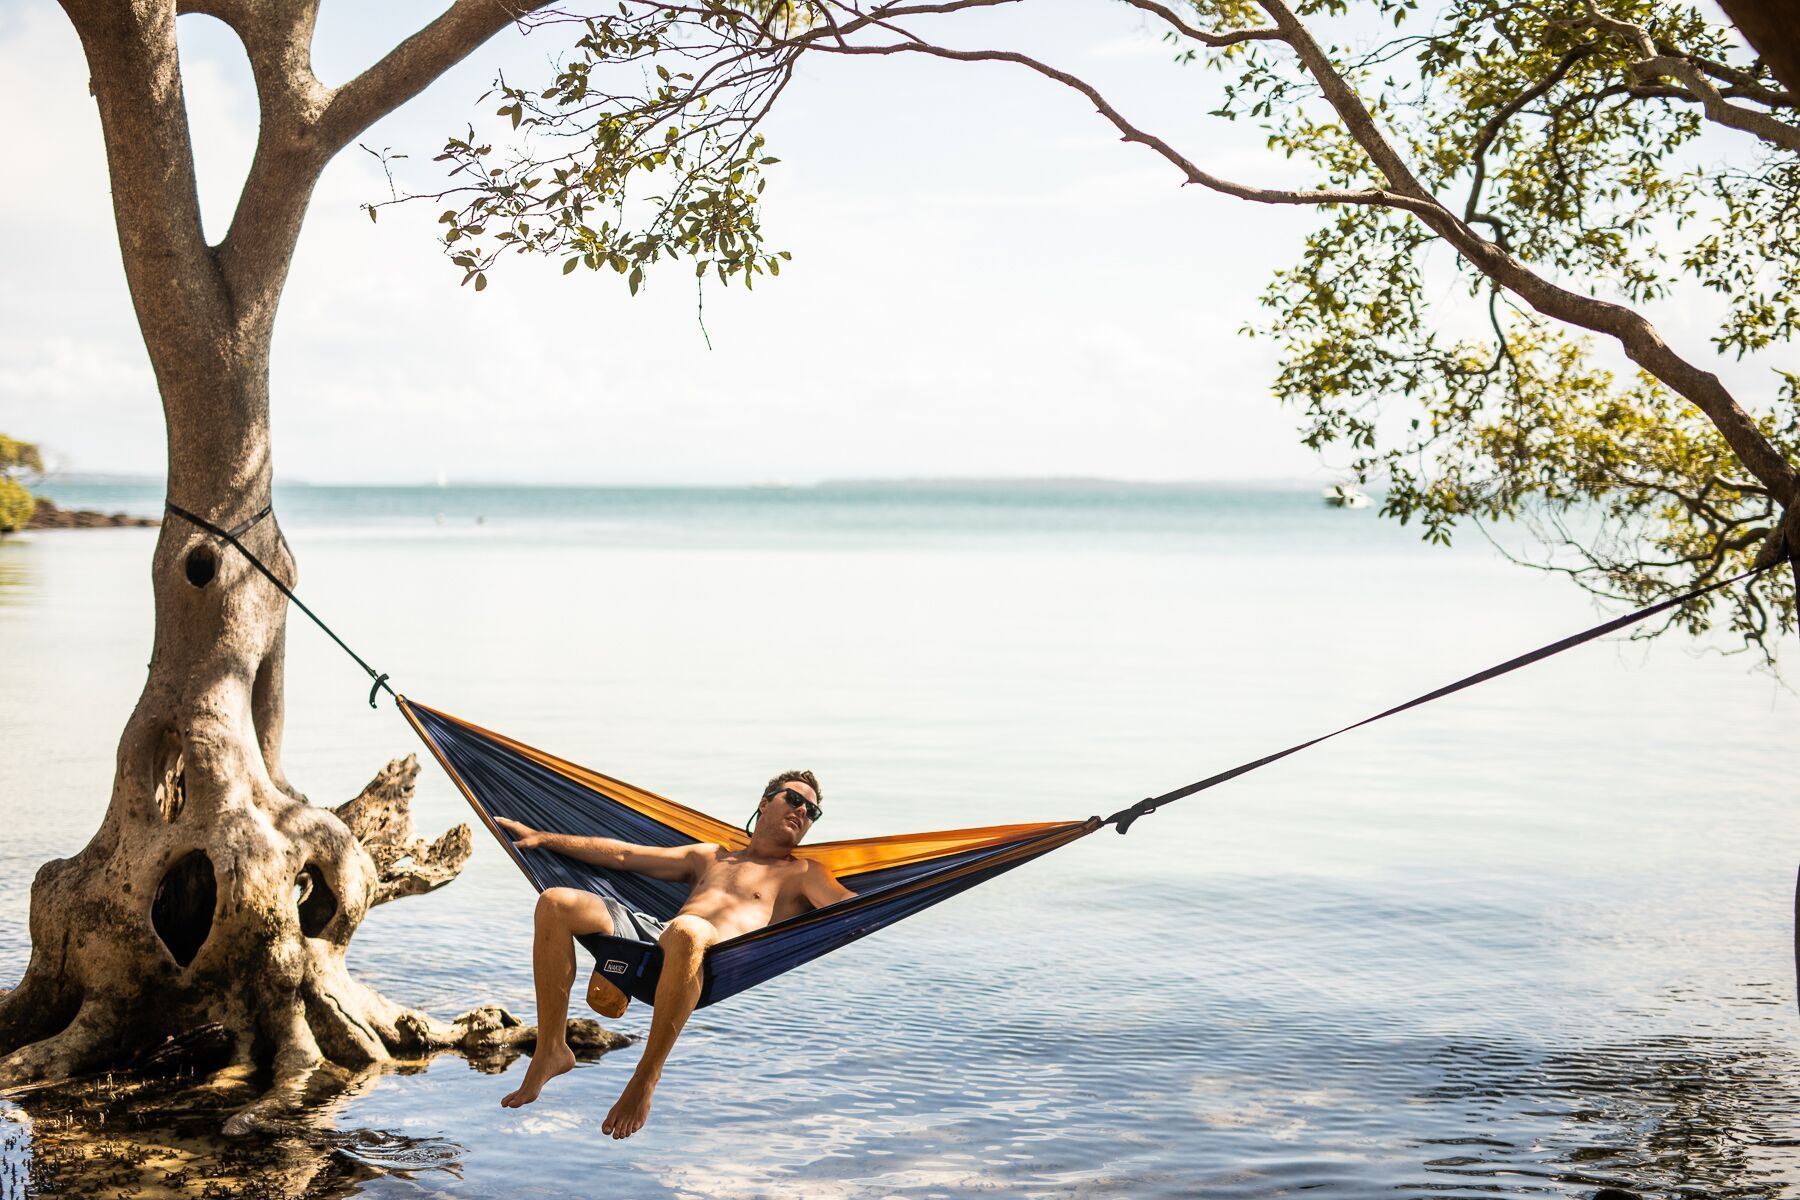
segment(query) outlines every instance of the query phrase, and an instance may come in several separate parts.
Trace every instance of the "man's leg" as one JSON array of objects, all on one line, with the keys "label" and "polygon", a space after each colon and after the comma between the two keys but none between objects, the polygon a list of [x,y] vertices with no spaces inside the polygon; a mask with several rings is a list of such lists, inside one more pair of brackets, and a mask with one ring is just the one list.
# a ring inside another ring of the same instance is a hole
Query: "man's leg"
[{"label": "man's leg", "polygon": [[630,1081],[603,1122],[602,1131],[616,1138],[625,1138],[640,1130],[647,1120],[652,1097],[668,1055],[698,1001],[703,980],[702,965],[705,952],[719,937],[712,923],[691,915],[679,915],[671,922],[659,940],[664,956],[656,993],[653,1020],[644,1053]]},{"label": "man's leg", "polygon": [[574,935],[582,933],[612,934],[613,925],[610,913],[600,896],[573,888],[551,888],[540,895],[534,919],[533,964],[538,1024],[536,1046],[522,1085],[501,1100],[503,1107],[520,1107],[535,1100],[547,1080],[572,1069],[576,1060],[565,1039],[570,988],[575,974]]}]

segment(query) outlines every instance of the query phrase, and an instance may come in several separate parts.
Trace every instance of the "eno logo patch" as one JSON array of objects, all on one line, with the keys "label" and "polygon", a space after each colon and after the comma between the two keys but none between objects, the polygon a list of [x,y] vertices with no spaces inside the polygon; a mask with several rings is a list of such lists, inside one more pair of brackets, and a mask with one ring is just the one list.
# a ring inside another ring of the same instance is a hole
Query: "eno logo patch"
[{"label": "eno logo patch", "polygon": [[602,969],[604,973],[615,974],[622,974],[626,972],[627,968],[627,964],[620,960],[613,959],[605,962]]}]

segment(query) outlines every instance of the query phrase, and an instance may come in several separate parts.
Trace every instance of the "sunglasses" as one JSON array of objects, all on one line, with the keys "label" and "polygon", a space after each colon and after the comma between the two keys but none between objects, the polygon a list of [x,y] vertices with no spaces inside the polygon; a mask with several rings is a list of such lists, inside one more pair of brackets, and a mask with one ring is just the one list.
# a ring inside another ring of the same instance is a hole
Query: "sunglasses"
[{"label": "sunglasses", "polygon": [[804,809],[810,821],[816,822],[822,815],[822,808],[816,803],[790,788],[782,787],[765,793],[763,799],[783,798],[791,808]]}]

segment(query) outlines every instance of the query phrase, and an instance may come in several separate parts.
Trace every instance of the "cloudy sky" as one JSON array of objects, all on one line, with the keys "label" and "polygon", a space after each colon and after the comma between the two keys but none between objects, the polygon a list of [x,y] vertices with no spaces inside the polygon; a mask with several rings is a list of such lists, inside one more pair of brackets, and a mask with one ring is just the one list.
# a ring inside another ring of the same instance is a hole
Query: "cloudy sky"
[{"label": "cloudy sky", "polygon": [[[897,59],[810,64],[769,129],[768,243],[794,252],[792,266],[754,293],[708,289],[702,339],[691,269],[679,263],[632,300],[613,274],[560,276],[557,261],[509,260],[480,295],[462,287],[434,239],[432,205],[387,212],[375,226],[356,207],[387,192],[376,160],[353,147],[332,164],[315,195],[277,327],[273,388],[278,475],[314,481],[740,482],[854,477],[1092,475],[1138,479],[1288,479],[1328,475],[1269,396],[1271,348],[1238,334],[1271,271],[1292,261],[1316,213],[1257,207],[1187,187],[1143,148],[1125,146],[1080,99],[1010,67]],[[48,0],[0,0],[0,101],[9,119],[9,186],[0,192],[0,431],[39,442],[66,469],[159,474],[165,450],[154,384],[127,298],[111,218],[99,130],[77,39]],[[979,14],[956,25],[958,44],[1025,47],[1096,82],[1121,106],[1217,173],[1257,183],[1307,182],[1294,166],[1262,154],[1255,131],[1212,120],[1214,75],[1178,66],[1133,9],[1093,0],[1028,0],[1021,12]],[[257,132],[253,89],[237,43],[210,18],[182,18],[182,51],[209,234],[224,230]],[[492,108],[474,103],[500,68],[517,80],[540,78],[568,36],[555,28],[501,36],[363,139],[406,154],[403,181],[425,189],[443,136]],[[356,5],[325,3],[314,58],[325,83],[341,83],[442,7],[405,0]],[[1672,341],[1703,355],[1701,324],[1685,308],[1668,314]]]}]

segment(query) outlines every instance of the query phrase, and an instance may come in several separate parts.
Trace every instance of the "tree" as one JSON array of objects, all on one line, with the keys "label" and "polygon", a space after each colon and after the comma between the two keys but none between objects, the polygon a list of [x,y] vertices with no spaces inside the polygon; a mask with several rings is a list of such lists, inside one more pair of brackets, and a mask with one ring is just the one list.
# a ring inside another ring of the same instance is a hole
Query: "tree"
[{"label": "tree", "polygon": [[[593,19],[546,13],[540,20],[579,22],[575,51],[541,84],[496,83],[500,111],[522,134],[510,148],[450,139],[445,246],[477,286],[504,252],[542,253],[627,274],[634,292],[648,263],[722,247],[729,257],[696,266],[724,278],[780,272],[758,241],[760,127],[806,56],[916,56],[1005,67],[1083,96],[1125,142],[1164,159],[1176,180],[1259,204],[1318,207],[1327,220],[1263,297],[1270,316],[1248,330],[1282,346],[1277,394],[1302,412],[1307,445],[1346,448],[1356,475],[1386,487],[1384,511],[1442,542],[1466,519],[1525,518],[1544,536],[1543,565],[1607,597],[1644,603],[1782,556],[1783,538],[1800,547],[1800,413],[1794,373],[1778,373],[1759,395],[1737,396],[1699,355],[1671,344],[1648,314],[1656,300],[1709,289],[1727,300],[1713,352],[1742,355],[1789,343],[1800,321],[1800,99],[1774,74],[1780,59],[1754,60],[1697,9],[1663,0],[1450,1],[1421,15],[1414,0],[1226,0],[1124,0],[1165,36],[1176,63],[1205,63],[1224,77],[1217,117],[1259,121],[1273,153],[1313,164],[1317,187],[1267,187],[1230,180],[1124,112],[1082,77],[1016,50],[954,47],[959,14],[1017,0],[808,0],[751,7],[728,0],[627,3]],[[1771,571],[1748,586],[1684,607],[1674,621],[1697,632],[1721,621],[1752,645],[1794,626],[1794,584]],[[730,165],[730,189],[632,199],[632,178],[712,155]],[[1324,31],[1348,20],[1360,47],[1327,45]],[[1632,375],[1608,367],[1604,353],[1630,360]],[[1793,33],[1782,25],[1769,45],[1792,47]],[[1746,0],[1739,6],[1765,15],[1780,6]]]},{"label": "tree", "polygon": [[36,500],[27,489],[22,479],[40,474],[44,468],[37,445],[12,439],[0,433],[0,535],[24,529],[36,508]]},{"label": "tree", "polygon": [[[201,1027],[221,1033],[228,1072],[273,1066],[274,1089],[232,1119],[240,1128],[292,1098],[322,1067],[357,1067],[449,1047],[484,1049],[529,1036],[512,1018],[483,1009],[447,1024],[378,995],[344,970],[345,946],[372,906],[438,888],[457,875],[471,848],[467,825],[428,842],[413,835],[410,801],[416,762],[391,762],[359,796],[334,809],[313,805],[288,779],[282,765],[285,599],[234,552],[186,521],[163,523],[151,567],[157,626],[145,688],[121,735],[111,800],[97,833],[76,856],[43,864],[31,888],[32,957],[18,986],[0,995],[0,1088],[69,1076]],[[366,129],[535,5],[459,0],[351,82],[326,89],[309,67],[317,0],[64,0],[90,66],[90,88],[99,109],[125,275],[162,399],[168,439],[168,500],[227,528],[249,519],[270,504],[269,349],[277,308],[309,197],[326,163]],[[178,13],[210,14],[243,41],[261,109],[257,148],[227,234],[214,246],[203,237],[175,31]],[[251,525],[244,541],[291,585],[296,565],[273,516]]]},{"label": "tree", "polygon": [[[1689,8],[1638,0],[1604,13],[1578,0],[1523,7],[1457,0],[1429,30],[1356,55],[1322,45],[1314,27],[1344,11],[1341,0],[1126,1],[1166,32],[1180,58],[1216,62],[1229,80],[1224,112],[1266,122],[1275,149],[1311,159],[1324,178],[1318,188],[1264,188],[1224,179],[1123,113],[1082,78],[1013,49],[963,50],[912,32],[915,21],[953,30],[957,13],[1016,0],[896,0],[861,9],[839,0],[633,2],[588,18],[484,0],[460,0],[355,80],[326,90],[307,65],[317,0],[63,0],[87,53],[105,138],[122,258],[168,422],[170,501],[226,528],[255,517],[270,501],[269,338],[303,214],[322,167],[372,123],[518,18],[568,26],[572,49],[541,87],[498,83],[499,111],[522,140],[501,150],[470,132],[446,143],[445,249],[478,291],[501,253],[557,254],[565,269],[615,270],[633,291],[667,258],[723,283],[779,274],[785,258],[760,240],[762,125],[805,55],[919,56],[1008,67],[1084,96],[1125,141],[1163,158],[1181,181],[1255,202],[1325,208],[1332,220],[1268,294],[1287,353],[1278,390],[1304,408],[1313,444],[1349,443],[1363,473],[1387,472],[1390,512],[1442,536],[1465,514],[1600,512],[1623,554],[1577,576],[1594,585],[1650,595],[1777,551],[1799,479],[1790,417],[1753,414],[1709,369],[1674,349],[1639,308],[1664,286],[1649,219],[1712,220],[1679,271],[1733,298],[1722,344],[1748,350],[1792,336],[1794,262],[1778,253],[1797,186],[1793,94]],[[372,905],[443,885],[469,853],[465,826],[428,844],[411,836],[411,762],[391,764],[361,797],[333,811],[309,804],[281,769],[284,604],[279,593],[197,527],[165,522],[153,562],[157,640],[144,692],[122,735],[111,803],[98,833],[76,857],[46,864],[32,886],[32,959],[18,988],[0,999],[0,1085],[75,1072],[197,1021],[222,1025],[235,1064],[273,1063],[276,1103],[326,1063],[357,1064],[471,1040],[478,1022],[448,1027],[376,995],[344,972],[344,946]],[[174,32],[178,11],[214,15],[243,41],[260,98],[259,143],[228,233],[213,247],[202,236]],[[1449,246],[1453,271],[1489,315],[1488,340],[1442,336],[1426,305],[1424,252]],[[1702,181],[1676,153],[1705,127],[1763,146],[1762,165]],[[1793,599],[1782,580],[1764,575],[1732,617],[1749,638],[1792,623]],[[243,536],[291,584],[295,564],[272,517]],[[1635,361],[1644,379],[1622,383],[1595,366],[1582,330]],[[1412,0],[1368,0],[1381,20],[1412,21]],[[1764,408],[1791,414],[1792,380]]]}]

